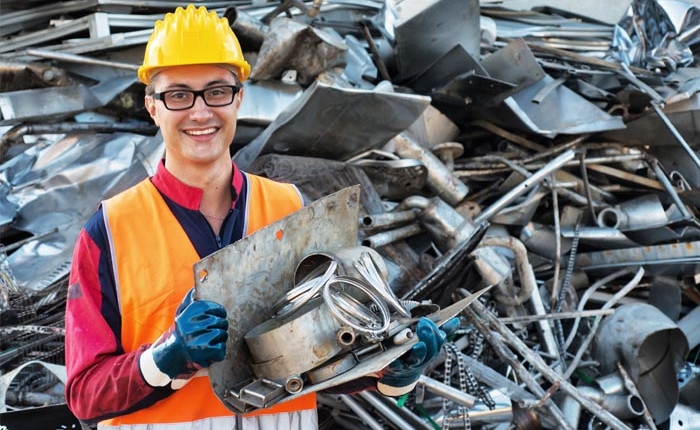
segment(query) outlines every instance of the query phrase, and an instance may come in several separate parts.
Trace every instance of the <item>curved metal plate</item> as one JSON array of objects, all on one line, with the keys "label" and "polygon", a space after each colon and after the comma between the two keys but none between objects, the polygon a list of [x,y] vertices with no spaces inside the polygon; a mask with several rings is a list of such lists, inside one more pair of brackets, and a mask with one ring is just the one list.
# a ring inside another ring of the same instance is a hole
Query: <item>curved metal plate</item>
[{"label": "curved metal plate", "polygon": [[194,267],[196,299],[212,300],[222,304],[227,310],[230,325],[226,359],[209,367],[210,382],[216,395],[223,401],[226,390],[254,377],[250,354],[244,343],[244,334],[270,317],[272,313],[271,307],[292,287],[295,267],[302,258],[312,253],[333,251],[340,248],[357,245],[360,198],[360,186],[356,184],[316,201],[294,213],[202,259]]}]

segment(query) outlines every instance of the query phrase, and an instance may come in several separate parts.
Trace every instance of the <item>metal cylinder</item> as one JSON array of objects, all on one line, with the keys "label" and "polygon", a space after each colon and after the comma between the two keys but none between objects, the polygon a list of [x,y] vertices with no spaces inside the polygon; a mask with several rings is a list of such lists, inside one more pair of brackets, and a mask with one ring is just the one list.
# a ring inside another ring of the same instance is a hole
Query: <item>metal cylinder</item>
[{"label": "metal cylinder", "polygon": [[427,148],[419,144],[416,140],[406,133],[401,133],[392,139],[395,149],[396,154],[400,157],[406,159],[416,159],[422,162],[425,166],[428,172],[427,183],[428,188],[447,202],[452,205],[456,205],[464,199],[469,192],[468,186],[453,174],[445,164]]},{"label": "metal cylinder", "polygon": [[413,221],[417,219],[419,211],[415,210],[406,210],[404,211],[397,211],[374,214],[369,214],[361,218],[360,223],[361,227],[368,229],[393,227]]},{"label": "metal cylinder", "polygon": [[679,388],[676,375],[685,362],[689,350],[687,338],[674,322],[654,306],[643,303],[634,303],[620,306],[616,309],[614,314],[603,320],[596,336],[593,351],[595,358],[600,361],[600,371],[611,373],[615,371],[619,361],[627,369],[655,422],[660,423],[666,421],[679,399]]}]

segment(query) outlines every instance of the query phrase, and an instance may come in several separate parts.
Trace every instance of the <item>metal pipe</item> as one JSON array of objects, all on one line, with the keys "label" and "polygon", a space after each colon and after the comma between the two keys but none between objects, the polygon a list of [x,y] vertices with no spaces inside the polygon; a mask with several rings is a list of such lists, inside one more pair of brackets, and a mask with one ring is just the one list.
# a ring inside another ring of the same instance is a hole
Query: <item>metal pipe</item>
[{"label": "metal pipe", "polygon": [[[620,419],[626,419],[635,418],[643,415],[644,409],[644,402],[640,397],[630,394],[626,395],[618,394],[606,394],[601,390],[594,387],[586,386],[577,387],[580,393],[594,401]],[[572,398],[567,396],[562,402],[560,406],[572,426],[578,429],[581,411],[581,404]]]},{"label": "metal pipe", "polygon": [[[489,163],[481,162],[477,159],[476,161],[470,163],[466,162],[462,162],[457,165],[455,173],[458,177],[467,177],[475,175],[487,175],[508,172],[511,168],[500,167],[501,163]],[[594,157],[584,158],[584,164],[599,164],[618,163],[632,161],[636,161],[644,159],[646,155],[640,154],[626,154],[622,155],[617,155]],[[543,167],[546,163],[538,162],[520,164],[521,167],[528,170],[535,170]],[[566,163],[562,167],[572,167],[578,165],[581,161],[571,161]],[[479,157],[488,159],[492,157],[489,156],[485,157]]]},{"label": "metal pipe", "polygon": [[427,181],[428,188],[434,192],[448,203],[452,205],[458,204],[466,197],[469,192],[468,186],[453,174],[443,162],[427,148],[421,145],[414,139],[406,133],[401,133],[392,139],[395,149],[396,154],[400,157],[406,159],[416,159],[422,162],[425,166],[428,172]]},{"label": "metal pipe", "polygon": [[379,422],[365,409],[351,396],[346,394],[339,395],[339,399],[347,406],[366,424],[373,430],[384,430],[384,426]]},{"label": "metal pipe", "polygon": [[415,235],[423,231],[422,226],[417,222],[391,230],[382,232],[377,234],[365,237],[361,242],[363,246],[367,246],[373,248],[377,248]]},{"label": "metal pipe", "polygon": [[[543,315],[546,313],[543,302],[536,284],[536,278],[528,257],[528,251],[522,242],[513,237],[496,237],[488,236],[483,238],[480,246],[498,246],[508,248],[514,253],[517,269],[523,292],[522,294],[528,294],[534,311],[536,315]],[[552,328],[546,320],[537,320],[536,325],[542,338],[547,353],[556,358],[556,364],[553,365],[555,370],[561,371],[561,362],[559,352]]]},{"label": "metal pipe", "polygon": [[[556,372],[538,355],[532,352],[529,347],[503,324],[487,309],[478,301],[474,301],[464,311],[485,337],[490,344],[496,348],[497,352],[515,369],[519,369],[523,367],[517,357],[505,347],[504,341],[514,348],[540,373],[557,387],[570,396],[574,397],[579,403],[604,423],[616,430],[631,430],[628,426],[613,415],[588,398],[584,396],[566,379]],[[554,417],[558,419],[560,428],[573,429],[557,406],[550,406],[550,412],[555,411]],[[543,399],[546,404],[551,401],[540,385],[528,383],[534,394]],[[521,378],[525,377],[529,380],[532,376],[527,370],[523,369],[518,373]]]},{"label": "metal pipe", "polygon": [[95,59],[74,54],[38,49],[28,49],[25,54],[32,56],[48,59],[77,63],[100,66],[104,66],[121,69],[137,71],[140,65],[102,60]]},{"label": "metal pipe", "polygon": [[363,228],[369,229],[394,227],[417,219],[419,211],[415,210],[404,210],[400,211],[394,211],[376,214],[369,214],[361,218],[360,223]]},{"label": "metal pipe", "polygon": [[418,384],[424,386],[428,391],[453,401],[458,404],[471,408],[476,403],[476,398],[469,394],[461,391],[449,385],[440,382],[434,379],[424,375],[420,375],[418,382]]},{"label": "metal pipe", "polygon": [[415,428],[409,423],[400,416],[396,411],[392,409],[386,404],[376,397],[376,394],[368,391],[362,391],[357,394],[366,401],[388,420],[395,424],[398,428],[405,429]]},{"label": "metal pipe", "polygon": [[541,181],[554,171],[558,169],[576,156],[576,151],[572,150],[567,150],[548,163],[541,169],[533,174],[508,192],[474,218],[474,223],[479,224],[484,221],[487,221],[496,214],[503,208],[522,195],[529,191],[530,188]]}]

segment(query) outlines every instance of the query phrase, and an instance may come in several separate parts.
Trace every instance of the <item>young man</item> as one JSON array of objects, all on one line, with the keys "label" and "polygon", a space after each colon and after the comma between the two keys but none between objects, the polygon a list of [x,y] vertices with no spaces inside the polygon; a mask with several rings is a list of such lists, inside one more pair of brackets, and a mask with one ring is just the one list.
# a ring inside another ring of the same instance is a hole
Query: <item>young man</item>
[{"label": "young man", "polygon": [[[192,298],[193,264],[208,255],[303,207],[302,197],[295,186],[244,173],[233,164],[229,153],[244,92],[242,85],[251,70],[226,19],[190,4],[186,9],[178,8],[156,24],[137,75],[146,86],[145,106],[162,133],[167,151],[154,176],[103,202],[81,232],[75,247],[66,312],[66,401],[77,418],[105,429],[317,429],[315,393],[247,415],[237,417],[220,402],[211,387],[206,369],[213,363],[224,359],[229,321],[221,304]],[[422,321],[418,331],[420,339],[409,362],[394,362],[374,386],[392,395],[412,389],[426,362],[438,353],[445,336],[433,323]]]}]

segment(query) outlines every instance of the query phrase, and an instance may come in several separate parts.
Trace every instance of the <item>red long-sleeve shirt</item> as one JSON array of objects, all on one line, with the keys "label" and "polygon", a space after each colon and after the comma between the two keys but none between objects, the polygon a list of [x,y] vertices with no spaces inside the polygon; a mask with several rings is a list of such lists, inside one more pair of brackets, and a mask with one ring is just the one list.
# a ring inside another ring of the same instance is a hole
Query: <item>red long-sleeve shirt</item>
[{"label": "red long-sleeve shirt", "polygon": [[[73,413],[81,420],[91,423],[147,407],[172,393],[171,388],[153,388],[144,381],[139,371],[138,358],[149,345],[145,345],[130,353],[125,353],[120,342],[121,319],[103,214],[101,206],[88,221],[79,235],[74,250],[66,310],[66,364],[68,376],[66,387],[66,401]],[[199,255],[203,258],[221,248],[234,242],[243,236],[243,224],[242,215],[245,211],[245,176],[234,166],[232,185],[233,204],[219,234],[215,234],[204,217],[198,210],[203,193],[201,189],[185,185],[169,173],[161,162],[156,173],[151,179],[186,232]]]}]

